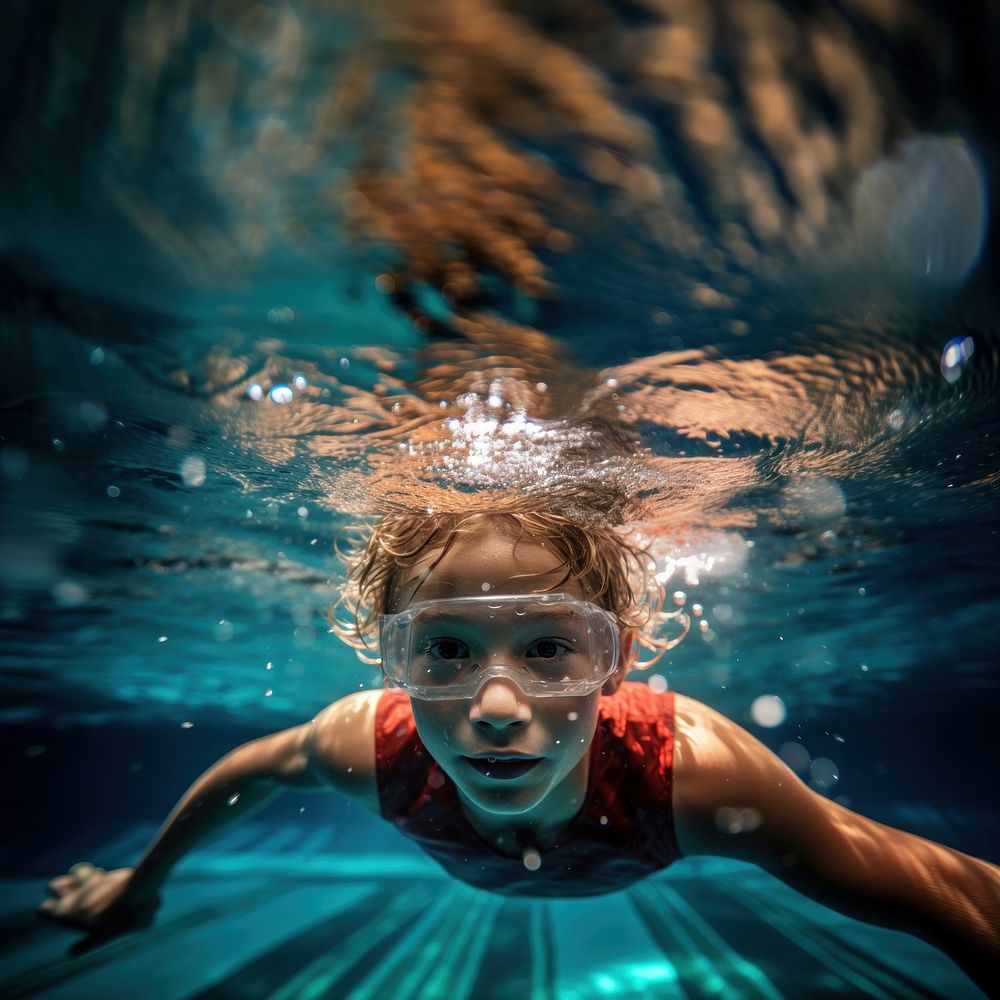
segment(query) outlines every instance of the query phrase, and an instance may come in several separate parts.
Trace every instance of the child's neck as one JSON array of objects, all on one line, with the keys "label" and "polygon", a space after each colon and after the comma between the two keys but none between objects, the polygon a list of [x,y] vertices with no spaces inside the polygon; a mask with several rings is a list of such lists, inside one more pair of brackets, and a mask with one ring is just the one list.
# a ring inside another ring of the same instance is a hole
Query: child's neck
[{"label": "child's neck", "polygon": [[499,853],[518,855],[527,847],[542,849],[550,848],[559,842],[560,837],[580,812],[585,803],[589,777],[589,754],[583,756],[579,764],[534,807],[527,812],[514,815],[496,814],[477,806],[460,793],[462,811],[480,837],[492,844]]}]

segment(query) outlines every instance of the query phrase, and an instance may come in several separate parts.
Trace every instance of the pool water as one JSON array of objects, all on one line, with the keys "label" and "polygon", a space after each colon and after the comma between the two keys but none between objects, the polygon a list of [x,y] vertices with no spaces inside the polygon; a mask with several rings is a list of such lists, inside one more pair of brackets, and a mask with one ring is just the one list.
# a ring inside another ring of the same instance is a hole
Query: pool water
[{"label": "pool water", "polygon": [[751,866],[694,857],[624,892],[589,900],[506,900],[454,883],[393,830],[335,795],[286,795],[189,856],[169,884],[154,928],[72,955],[74,936],[35,917],[46,881],[80,859],[127,866],[193,778],[234,745],[309,718],[331,701],[380,682],[328,629],[343,567],[335,554],[359,523],[385,512],[541,502],[585,518],[632,523],[649,542],[664,591],[692,620],[688,637],[639,680],[695,696],[750,729],[819,792],[872,818],[998,862],[997,753],[998,353],[995,90],[986,55],[995,13],[849,5],[814,14],[776,4],[579,5],[389,0],[366,11],[341,3],[167,5],[149,0],[15,6],[0,51],[10,101],[0,117],[0,718],[7,790],[0,850],[0,994],[6,997],[667,997],[980,996],[948,958],[914,938],[862,924],[811,903]]}]

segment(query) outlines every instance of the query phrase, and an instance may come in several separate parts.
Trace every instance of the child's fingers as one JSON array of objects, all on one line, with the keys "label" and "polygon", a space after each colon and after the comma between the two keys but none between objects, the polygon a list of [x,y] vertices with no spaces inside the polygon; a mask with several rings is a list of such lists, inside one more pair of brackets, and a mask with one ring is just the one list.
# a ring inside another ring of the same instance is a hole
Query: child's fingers
[{"label": "child's fingers", "polygon": [[73,890],[79,887],[79,883],[76,877],[71,874],[65,874],[52,879],[48,884],[47,888],[50,895],[60,897]]},{"label": "child's fingers", "polygon": [[70,900],[66,897],[59,899],[49,899],[42,902],[39,906],[37,911],[41,917],[64,926],[78,927],[82,929],[86,929],[87,921],[82,919],[80,913],[74,906],[70,905]]},{"label": "child's fingers", "polygon": [[47,899],[40,904],[38,908],[39,915],[49,920],[60,922],[62,919],[62,912],[59,899]]}]

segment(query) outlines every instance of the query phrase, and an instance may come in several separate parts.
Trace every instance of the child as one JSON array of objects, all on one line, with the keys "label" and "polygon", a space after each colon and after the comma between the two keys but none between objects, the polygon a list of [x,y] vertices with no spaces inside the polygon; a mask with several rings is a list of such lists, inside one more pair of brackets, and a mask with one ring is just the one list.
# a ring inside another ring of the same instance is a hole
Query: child
[{"label": "child", "polygon": [[[618,532],[542,513],[478,513],[459,515],[393,515],[383,519],[352,563],[344,599],[354,616],[337,631],[359,647],[380,632],[382,669],[391,689],[356,693],[332,704],[307,724],[247,743],[217,762],[186,793],[135,868],[107,872],[82,864],[52,882],[44,914],[102,938],[151,923],[169,869],[207,833],[269,799],[279,787],[330,786],[393,822],[451,873],[473,885],[508,894],[584,896],[621,889],[683,856],[715,853],[754,862],[803,892],[856,917],[915,933],[943,949],[988,993],[1000,989],[1000,869],[942,846],[866,819],[810,791],[781,761],[740,727],[693,699],[624,680],[641,644],[656,646],[656,587],[649,587],[648,556]],[[727,807],[750,819],[739,836],[721,831],[716,816]]]}]

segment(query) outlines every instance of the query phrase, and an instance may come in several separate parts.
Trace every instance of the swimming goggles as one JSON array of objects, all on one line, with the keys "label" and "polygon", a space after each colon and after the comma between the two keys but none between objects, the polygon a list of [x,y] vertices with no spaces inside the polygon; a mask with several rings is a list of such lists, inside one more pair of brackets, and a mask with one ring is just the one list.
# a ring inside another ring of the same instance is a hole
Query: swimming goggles
[{"label": "swimming goggles", "polygon": [[605,609],[563,593],[469,597],[422,601],[411,605],[402,612],[379,616],[381,667],[386,680],[422,700],[472,699],[489,679],[500,677],[510,680],[528,696],[578,696],[593,693],[612,675],[619,661],[619,640],[616,622]]}]

